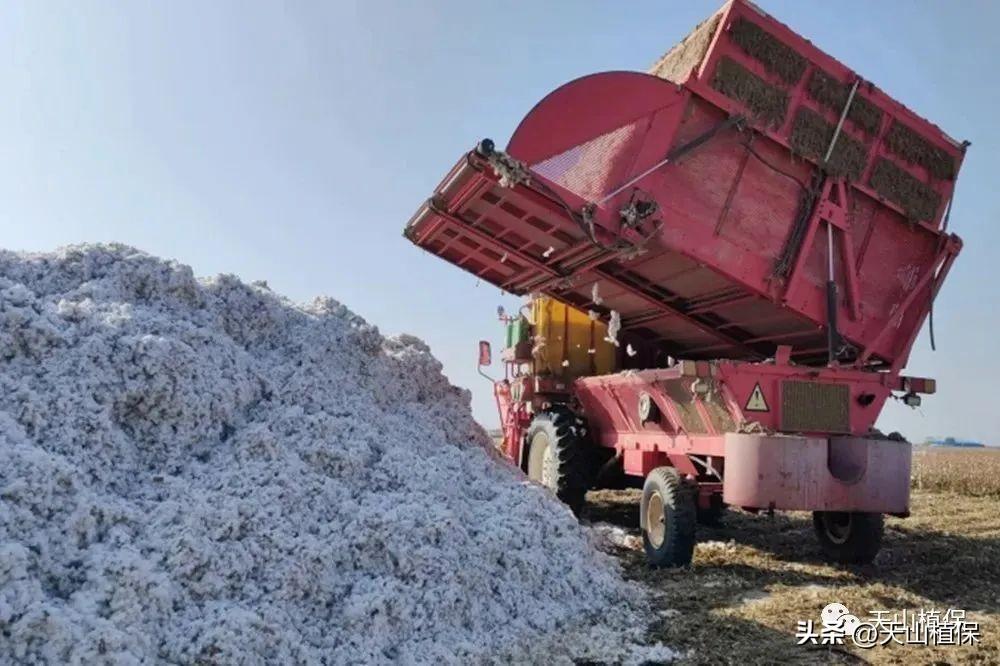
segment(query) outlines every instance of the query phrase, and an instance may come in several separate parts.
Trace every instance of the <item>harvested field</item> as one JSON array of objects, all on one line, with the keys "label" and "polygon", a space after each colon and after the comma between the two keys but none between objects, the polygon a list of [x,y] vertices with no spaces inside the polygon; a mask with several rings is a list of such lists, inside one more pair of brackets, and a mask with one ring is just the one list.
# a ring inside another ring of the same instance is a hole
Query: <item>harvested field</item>
[{"label": "harvested field", "polygon": [[991,497],[1000,500],[1000,450],[989,448],[957,448],[944,447],[922,449],[914,458],[912,474],[912,484],[914,489],[953,492],[976,497]]},{"label": "harvested field", "polygon": [[[656,639],[687,653],[680,664],[851,663],[900,664],[955,663],[1000,664],[1000,502],[1000,451],[994,450],[921,451],[915,458],[914,484],[964,491],[982,496],[914,489],[911,518],[887,518],[884,547],[873,566],[830,565],[821,558],[808,513],[776,514],[774,518],[730,510],[721,528],[699,527],[699,541],[690,570],[650,570],[644,562],[638,522],[638,491],[595,491],[588,496],[589,519],[620,527],[613,551],[621,558],[628,576],[648,586],[657,596],[657,609],[650,629]],[[817,619],[823,606],[836,600],[860,616],[874,610],[963,608],[971,621],[979,621],[981,641],[977,647],[931,647],[895,644],[866,650],[850,647],[797,646],[795,635],[798,620]]]}]

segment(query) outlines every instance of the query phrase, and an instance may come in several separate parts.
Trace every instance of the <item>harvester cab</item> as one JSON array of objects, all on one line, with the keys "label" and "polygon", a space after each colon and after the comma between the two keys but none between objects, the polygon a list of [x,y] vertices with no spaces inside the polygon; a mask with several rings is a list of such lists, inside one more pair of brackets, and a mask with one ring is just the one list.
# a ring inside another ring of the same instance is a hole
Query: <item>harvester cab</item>
[{"label": "harvester cab", "polygon": [[528,112],[503,152],[486,140],[461,157],[404,229],[411,242],[509,293],[534,297],[521,313],[500,316],[506,328],[505,376],[494,385],[504,433],[503,454],[575,509],[610,467],[644,485],[639,515],[648,559],[654,565],[683,565],[691,560],[696,521],[717,521],[725,504],[755,510],[813,510],[819,543],[829,556],[843,562],[871,561],[880,546],[883,514],[908,514],[911,445],[877,433],[874,422],[890,395],[912,404],[936,388],[933,380],[902,376],[911,347],[962,245],[943,222],[967,144],[952,138],[746,0],[731,0],[646,72],[608,72],[586,76],[557,88]]},{"label": "harvester cab", "polygon": [[534,415],[545,411],[555,404],[566,404],[572,401],[572,382],[579,377],[613,372],[616,368],[614,348],[608,340],[608,328],[596,313],[587,313],[543,295],[533,295],[513,316],[498,308],[498,317],[503,326],[505,342],[499,357],[503,365],[503,376],[496,380],[482,372],[482,367],[489,364],[489,342],[479,342],[479,372],[493,383],[503,438],[500,449],[527,472],[527,459],[523,458],[523,439]]}]

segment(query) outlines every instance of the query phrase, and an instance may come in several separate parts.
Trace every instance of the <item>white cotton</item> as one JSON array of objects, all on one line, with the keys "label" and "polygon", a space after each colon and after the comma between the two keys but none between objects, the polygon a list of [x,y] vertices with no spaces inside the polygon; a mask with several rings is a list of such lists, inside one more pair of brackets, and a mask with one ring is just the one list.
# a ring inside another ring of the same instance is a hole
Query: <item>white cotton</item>
[{"label": "white cotton", "polygon": [[668,648],[642,646],[645,596],[621,578],[616,562],[594,549],[592,537],[554,497],[499,458],[469,411],[470,393],[450,385],[425,343],[409,335],[386,337],[339,302],[323,297],[301,306],[229,275],[197,280],[187,266],[159,259],[122,245],[82,245],[43,255],[0,251],[0,614],[0,663],[90,664],[187,663],[569,663],[570,659],[625,662]]},{"label": "white cotton", "polygon": [[619,346],[619,342],[617,338],[621,328],[621,323],[620,314],[615,310],[611,310],[610,315],[607,332],[606,341],[616,346]]},{"label": "white cotton", "polygon": [[533,336],[533,346],[531,351],[531,355],[534,356],[540,353],[544,350],[547,345],[546,337],[539,335]]},{"label": "white cotton", "polygon": [[604,302],[599,292],[599,283],[595,282],[592,287],[592,302],[596,305],[600,305]]}]

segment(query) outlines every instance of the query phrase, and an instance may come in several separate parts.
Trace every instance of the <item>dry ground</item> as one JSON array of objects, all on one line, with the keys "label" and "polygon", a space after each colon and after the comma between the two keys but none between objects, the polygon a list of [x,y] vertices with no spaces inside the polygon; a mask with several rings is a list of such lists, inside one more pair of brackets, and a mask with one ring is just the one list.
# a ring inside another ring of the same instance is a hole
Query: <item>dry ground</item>
[{"label": "dry ground", "polygon": [[[874,565],[853,567],[827,564],[821,557],[808,513],[753,515],[731,510],[722,528],[699,528],[699,541],[690,570],[650,570],[644,563],[638,528],[638,491],[593,491],[588,497],[588,519],[621,526],[630,536],[612,550],[620,557],[628,576],[651,587],[656,596],[657,609],[649,630],[662,643],[690,652],[682,663],[699,664],[829,663],[922,664],[976,663],[1000,665],[1000,452],[966,451],[918,452],[913,485],[924,484],[913,492],[911,518],[888,520],[883,548]],[[864,650],[849,646],[839,648],[796,646],[796,621],[818,618],[822,607],[834,601],[844,603],[853,613],[865,617],[871,610],[938,609],[957,608],[967,610],[970,620],[980,622],[981,641],[977,647],[933,647],[894,645]],[[936,468],[950,465],[948,475]]]}]

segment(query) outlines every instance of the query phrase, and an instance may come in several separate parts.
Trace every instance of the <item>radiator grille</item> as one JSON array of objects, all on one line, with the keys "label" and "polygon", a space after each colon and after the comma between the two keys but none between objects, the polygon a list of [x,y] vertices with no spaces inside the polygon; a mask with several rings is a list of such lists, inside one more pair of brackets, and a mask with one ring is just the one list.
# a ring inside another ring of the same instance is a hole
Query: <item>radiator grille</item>
[{"label": "radiator grille", "polygon": [[849,387],[845,384],[828,384],[812,382],[784,381],[782,385],[782,399],[781,430],[788,432],[824,432],[845,433],[850,432],[849,408],[850,394]]}]

